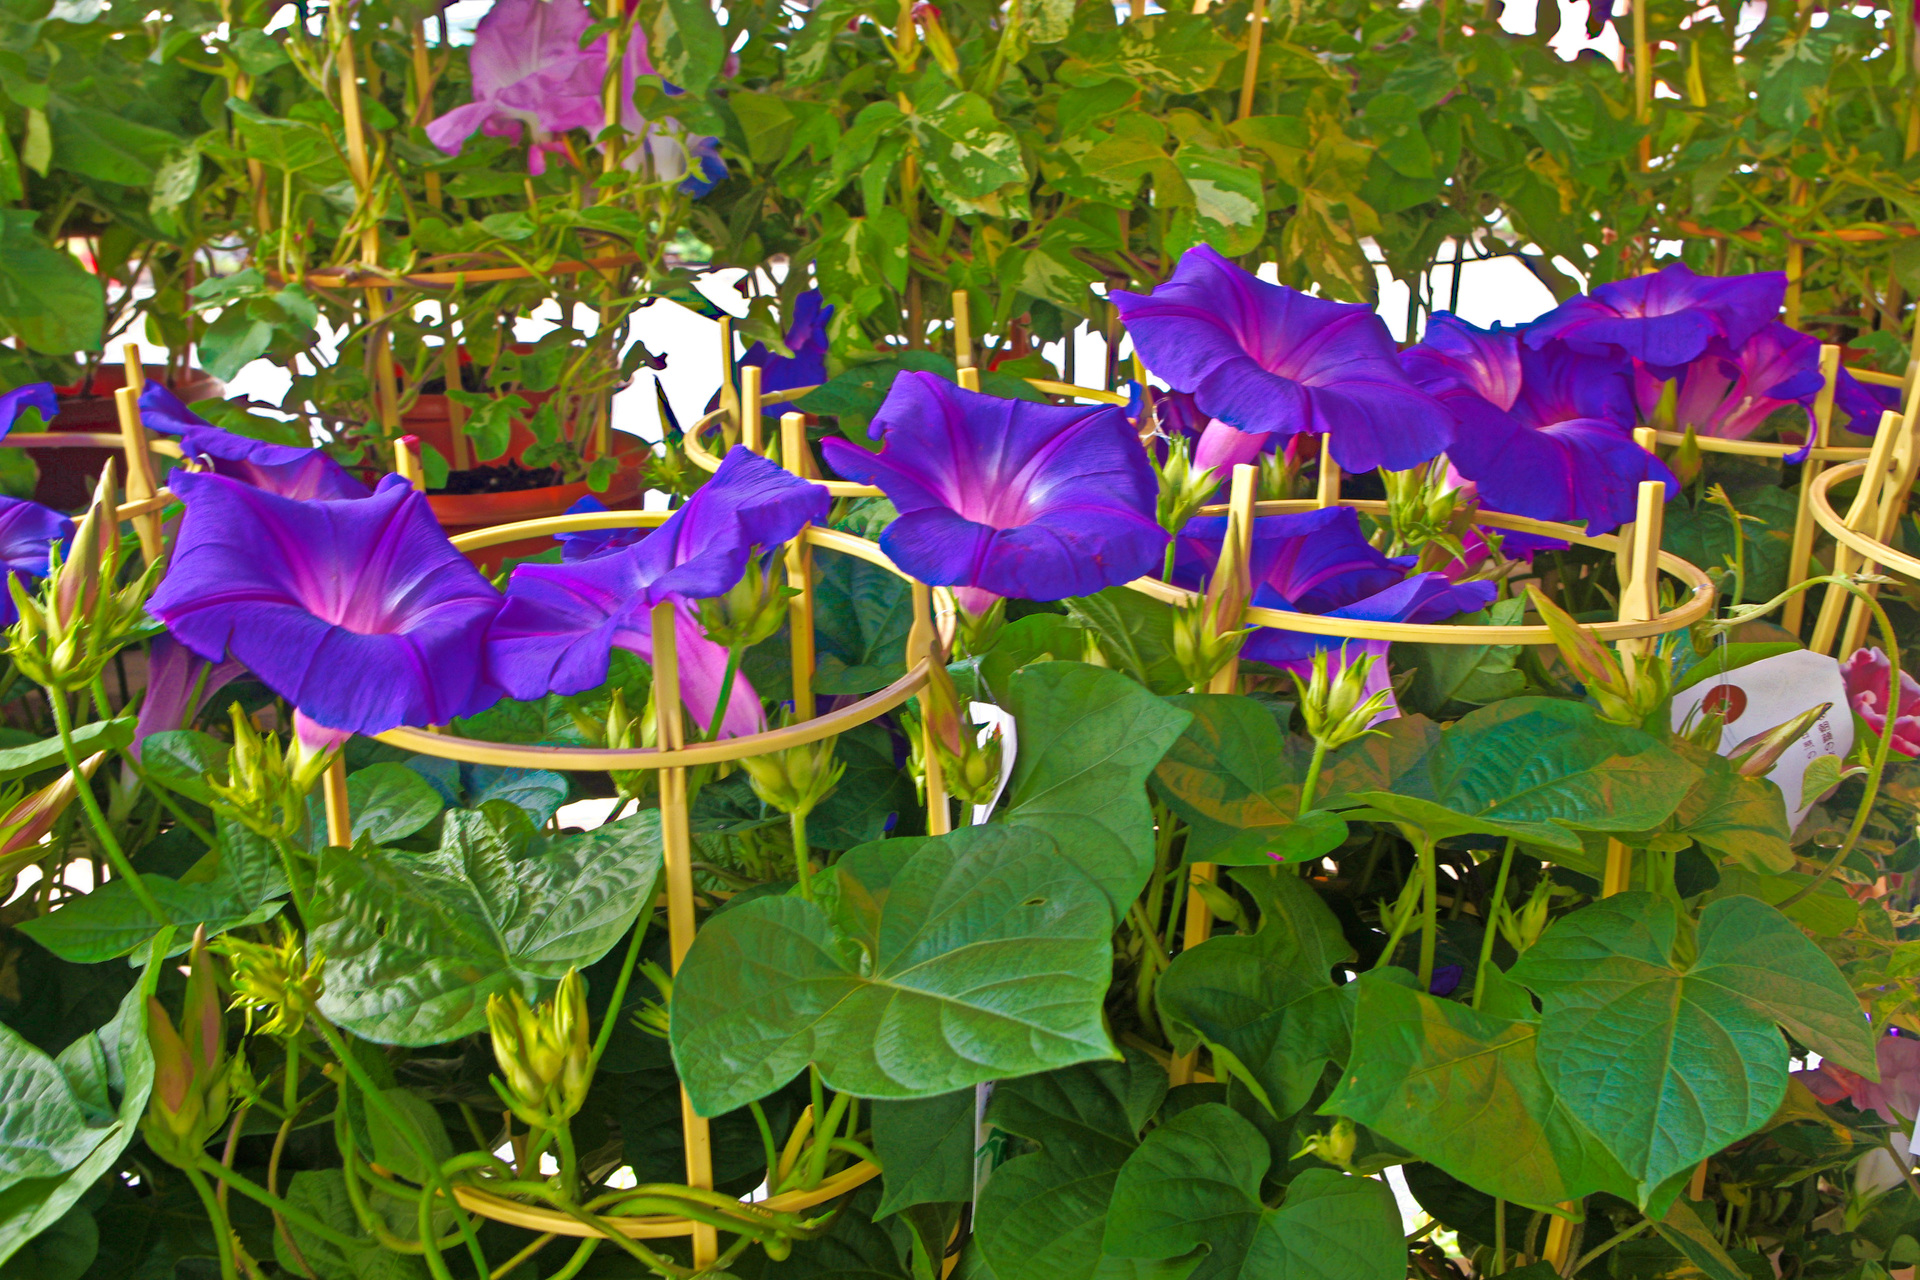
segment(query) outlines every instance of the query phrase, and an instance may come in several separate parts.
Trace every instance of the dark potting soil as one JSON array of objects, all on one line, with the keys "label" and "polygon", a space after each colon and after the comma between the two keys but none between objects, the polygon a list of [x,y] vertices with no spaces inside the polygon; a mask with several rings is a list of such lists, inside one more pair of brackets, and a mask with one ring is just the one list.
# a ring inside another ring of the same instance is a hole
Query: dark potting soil
[{"label": "dark potting soil", "polygon": [[501,465],[480,467],[462,471],[450,472],[445,487],[428,490],[431,494],[452,496],[510,492],[557,486],[564,483],[560,469],[552,467],[528,469],[514,461]]}]

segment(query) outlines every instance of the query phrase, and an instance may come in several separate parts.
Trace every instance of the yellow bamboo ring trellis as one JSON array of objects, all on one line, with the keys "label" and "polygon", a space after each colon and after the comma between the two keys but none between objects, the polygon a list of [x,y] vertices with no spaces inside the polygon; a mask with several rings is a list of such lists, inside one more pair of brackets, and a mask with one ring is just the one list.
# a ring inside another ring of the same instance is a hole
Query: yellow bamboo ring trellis
[{"label": "yellow bamboo ring trellis", "polygon": [[[788,602],[797,724],[756,734],[690,745],[686,743],[672,603],[657,605],[653,613],[655,709],[659,747],[620,749],[498,744],[405,727],[378,736],[385,743],[439,758],[495,765],[582,771],[655,770],[658,774],[671,966],[676,972],[693,941],[695,919],[686,771],[693,765],[742,759],[820,740],[877,718],[925,688],[931,663],[942,658],[941,633],[927,587],[912,584],[913,622],[906,643],[906,673],[885,688],[847,707],[816,717],[812,692],[814,588],[811,549],[820,547],[852,554],[905,578],[875,545],[836,530],[807,527],[786,551],[788,581],[800,591]],[[667,519],[666,512],[612,511],[517,522],[453,538],[462,552],[560,532],[655,526]],[[565,1214],[502,1197],[473,1182],[454,1188],[460,1204],[480,1216],[543,1233],[585,1237],[600,1233]],[[695,1261],[703,1265],[717,1257],[717,1230],[712,1224],[670,1215],[623,1216],[603,1216],[606,1228],[635,1239],[692,1236]],[[768,1212],[799,1212],[849,1191],[880,1173],[870,1161],[855,1161],[814,1187],[782,1192],[756,1206]],[[709,1121],[695,1114],[683,1088],[682,1111],[689,1187],[713,1189]],[[351,828],[343,768],[336,765],[325,778],[325,806],[331,843],[349,843]],[[951,828],[947,797],[935,753],[924,743],[929,833],[940,835]],[[789,455],[799,455],[797,429],[788,435]]]},{"label": "yellow bamboo ring trellis", "polygon": [[1920,558],[1899,551],[1879,540],[1850,527],[1832,505],[1830,492],[1834,486],[1862,477],[1868,465],[1862,461],[1835,468],[1821,475],[1814,483],[1812,498],[1815,520],[1837,541],[1850,548],[1869,564],[1892,569],[1905,576],[1920,581]]}]

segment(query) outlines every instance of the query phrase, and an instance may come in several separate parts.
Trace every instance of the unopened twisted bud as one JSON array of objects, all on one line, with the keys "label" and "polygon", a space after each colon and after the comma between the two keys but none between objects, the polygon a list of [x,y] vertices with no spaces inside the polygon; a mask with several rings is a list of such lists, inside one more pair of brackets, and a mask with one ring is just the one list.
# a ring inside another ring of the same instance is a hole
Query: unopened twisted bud
[{"label": "unopened twisted bud", "polygon": [[202,926],[197,929],[189,955],[188,981],[178,1030],[157,997],[148,999],[148,1041],[154,1057],[154,1081],[142,1130],[154,1152],[172,1164],[186,1168],[227,1119],[231,1096],[231,1066],[225,1051],[225,1016],[218,978]]},{"label": "unopened twisted bud", "polygon": [[1167,440],[1165,460],[1158,469],[1157,521],[1166,532],[1176,537],[1222,481],[1212,467],[1195,467],[1192,463],[1189,441],[1182,436]]},{"label": "unopened twisted bud", "polygon": [[930,664],[928,686],[919,698],[948,793],[967,804],[988,804],[998,787],[1002,764],[1002,741],[996,732],[983,745],[977,739],[974,727],[963,715],[957,690],[946,667]]},{"label": "unopened twisted bud", "polygon": [[732,650],[741,650],[757,644],[777,631],[786,614],[786,601],[799,592],[785,585],[781,560],[777,555],[750,557],[741,579],[723,595],[696,601],[696,609],[700,623],[710,640]]},{"label": "unopened twisted bud", "polygon": [[1670,663],[1661,652],[1632,656],[1630,672],[1594,633],[1548,599],[1537,587],[1528,587],[1530,600],[1548,629],[1566,665],[1598,707],[1602,720],[1623,725],[1639,725],[1669,698],[1671,682]]},{"label": "unopened twisted bud", "polygon": [[277,734],[258,732],[237,702],[229,706],[234,739],[224,778],[210,772],[203,778],[217,805],[251,830],[270,839],[289,838],[300,831],[306,820],[306,798],[331,762],[338,748],[307,743],[297,732],[283,751]]},{"label": "unopened twisted bud", "polygon": [[246,1010],[250,1028],[257,1013],[267,1015],[257,1030],[262,1034],[283,1037],[294,1035],[316,1011],[323,988],[324,957],[315,956],[310,960],[299,935],[283,921],[278,944],[250,943],[231,934],[223,936],[216,946],[229,959],[235,1007]]}]

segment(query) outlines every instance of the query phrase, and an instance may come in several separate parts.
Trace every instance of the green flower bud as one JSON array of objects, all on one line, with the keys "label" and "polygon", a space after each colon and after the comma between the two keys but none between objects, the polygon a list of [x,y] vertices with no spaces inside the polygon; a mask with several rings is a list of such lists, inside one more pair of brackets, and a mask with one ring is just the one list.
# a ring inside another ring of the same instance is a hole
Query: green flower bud
[{"label": "green flower bud", "polygon": [[1191,462],[1191,447],[1187,438],[1175,436],[1166,441],[1166,459],[1158,469],[1159,490],[1156,515],[1159,525],[1170,534],[1177,536],[1223,481],[1212,468],[1194,468]]},{"label": "green flower bud", "polygon": [[148,1040],[154,1056],[154,1082],[142,1130],[154,1152],[174,1165],[187,1166],[224,1123],[231,1103],[231,1067],[226,1055],[225,1022],[217,973],[207,947],[203,925],[197,929],[189,955],[189,975],[179,1030],[161,1003],[152,997],[148,1002]]},{"label": "green flower bud", "polygon": [[1554,888],[1550,880],[1543,876],[1535,885],[1527,900],[1516,910],[1503,902],[1495,905],[1494,922],[1501,935],[1515,951],[1523,953],[1538,941],[1548,924]]},{"label": "green flower bud", "polygon": [[1528,586],[1530,600],[1552,636],[1565,664],[1596,704],[1604,721],[1626,725],[1639,725],[1670,696],[1671,668],[1668,656],[1661,652],[1630,657],[1630,671],[1603,642],[1534,587]]},{"label": "green flower bud", "polygon": [[1309,678],[1304,681],[1296,674],[1292,676],[1298,695],[1299,705],[1309,736],[1328,750],[1335,750],[1371,733],[1379,732],[1368,727],[1391,703],[1391,692],[1384,690],[1368,695],[1365,686],[1377,659],[1373,654],[1362,654],[1347,663],[1337,676],[1331,676],[1328,650],[1318,650],[1312,658]]},{"label": "green flower bud", "polygon": [[636,971],[653,984],[660,994],[659,1001],[645,1001],[633,1015],[633,1023],[641,1030],[660,1039],[667,1039],[669,1032],[673,981],[670,975],[653,961],[643,961]]},{"label": "green flower bud", "polygon": [[1201,598],[1177,607],[1173,627],[1173,646],[1175,658],[1190,686],[1197,690],[1205,690],[1215,675],[1238,655],[1250,628],[1221,630],[1216,622],[1213,602]]},{"label": "green flower bud", "polygon": [[1348,1117],[1338,1117],[1329,1131],[1315,1133],[1308,1136],[1301,1149],[1294,1158],[1313,1156],[1343,1169],[1349,1168],[1357,1143],[1357,1134],[1354,1124]]},{"label": "green flower bud", "polygon": [[786,600],[799,592],[784,585],[781,557],[771,554],[750,559],[743,577],[723,595],[696,602],[698,618],[708,637],[718,644],[734,650],[745,649],[766,639],[777,631],[786,614]]},{"label": "green flower bud", "polygon": [[832,738],[740,760],[755,793],[768,805],[784,813],[806,816],[833,791],[845,769],[844,762],[835,762]]},{"label": "green flower bud", "polygon": [[316,749],[303,742],[297,733],[284,751],[276,734],[258,732],[237,702],[229,707],[234,740],[225,778],[211,773],[204,776],[204,783],[216,798],[216,805],[256,833],[270,839],[286,839],[298,833],[307,821],[306,798],[323,774],[336,752],[332,749]]},{"label": "green flower bud", "polygon": [[493,1078],[493,1086],[511,1113],[531,1127],[551,1129],[565,1122],[582,1107],[591,1081],[591,1053],[584,983],[577,970],[569,969],[551,999],[530,1008],[517,992],[490,996],[486,1011],[492,1047],[501,1074]]},{"label": "green flower bud", "polygon": [[998,734],[992,735],[984,745],[978,742],[975,727],[963,716],[956,687],[947,668],[934,664],[930,669],[928,687],[919,698],[948,794],[968,804],[988,804],[998,787],[1004,750]]},{"label": "green flower bud", "polygon": [[258,1030],[263,1034],[284,1037],[294,1035],[317,1008],[322,989],[323,956],[308,962],[298,934],[283,921],[279,944],[252,943],[228,934],[220,939],[216,948],[228,957],[235,999],[233,1007],[246,1009],[250,1031],[256,1010],[269,1014]]},{"label": "green flower bud", "polygon": [[88,686],[120,649],[154,629],[144,605],[158,579],[159,563],[149,564],[139,578],[125,587],[116,586],[123,561],[117,516],[118,497],[110,463],[103,471],[92,505],[82,518],[64,562],[57,546],[51,551],[49,575],[31,592],[18,576],[10,576],[8,587],[20,618],[9,632],[9,654],[21,673],[46,688],[68,692]]}]

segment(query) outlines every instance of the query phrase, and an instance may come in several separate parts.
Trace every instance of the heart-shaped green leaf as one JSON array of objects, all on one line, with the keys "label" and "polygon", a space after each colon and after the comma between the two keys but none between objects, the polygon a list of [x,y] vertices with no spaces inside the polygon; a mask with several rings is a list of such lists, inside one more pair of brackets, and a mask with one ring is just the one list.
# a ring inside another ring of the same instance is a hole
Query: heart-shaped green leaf
[{"label": "heart-shaped green leaf", "polygon": [[1849,1069],[1877,1077],[1871,1030],[1846,982],[1830,960],[1779,912],[1754,897],[1727,897],[1705,907],[1687,956],[1679,954],[1682,922],[1670,899],[1637,892],[1615,895],[1559,920],[1522,957],[1509,976],[1535,992],[1544,1006],[1537,1054],[1544,1075],[1573,1116],[1608,1147],[1634,1181],[1642,1205],[1652,1205],[1664,1182],[1765,1124],[1785,1094],[1789,1051],[1776,1026],[1786,1027],[1800,1042]]},{"label": "heart-shaped green leaf", "polygon": [[1219,1066],[1247,1084],[1264,1105],[1281,1117],[1304,1107],[1328,1062],[1346,1058],[1347,1028],[1340,992],[1331,979],[1332,967],[1352,954],[1337,920],[1306,881],[1290,874],[1274,875],[1248,869],[1233,876],[1260,907],[1260,924],[1254,933],[1216,937],[1180,953],[1155,987],[1159,1008],[1182,1052],[1203,1041],[1212,1051]]},{"label": "heart-shaped green leaf", "polygon": [[1152,872],[1154,829],[1144,781],[1189,722],[1189,716],[1119,673],[1079,662],[1038,662],[1011,675],[1007,707],[1018,723],[1019,749],[1008,792],[1005,823],[1033,828],[1051,837],[1062,855],[1074,861],[1106,891],[1115,920],[1123,917]]},{"label": "heart-shaped green leaf", "polygon": [[582,835],[554,837],[537,832],[525,811],[504,801],[488,801],[479,809],[448,812],[441,849],[428,855],[384,850],[365,841],[352,850],[326,850],[314,894],[314,944],[328,958],[322,1010],[331,1020],[376,1043],[423,1045],[443,1043],[482,1028],[488,996],[517,991],[531,1003],[570,969],[590,966],[619,940],[652,897],[661,862],[659,813],[649,809]]},{"label": "heart-shaped green leaf", "polygon": [[1661,825],[1682,801],[1699,773],[1674,751],[1639,730],[1604,722],[1592,707],[1565,700],[1526,697],[1509,699],[1474,712],[1441,733],[1424,759],[1405,772],[1390,790],[1361,791],[1348,799],[1370,807],[1358,816],[1417,825],[1435,839],[1472,833],[1512,837],[1535,846],[1578,852],[1580,830],[1640,831]]},{"label": "heart-shaped green leaf", "polygon": [[1104,1241],[1108,1253],[1126,1257],[1174,1258],[1206,1245],[1208,1251],[1193,1280],[1404,1280],[1407,1254],[1397,1202],[1382,1181],[1311,1168],[1292,1178],[1282,1207],[1269,1209],[1260,1198],[1261,1183],[1271,1161],[1267,1142],[1253,1125],[1223,1104],[1209,1103],[1186,1110],[1152,1131],[1122,1169],[1114,1190]]},{"label": "heart-shaped green leaf", "polygon": [[832,1088],[874,1098],[919,1097],[1115,1054],[1100,1015],[1111,966],[1111,912],[1101,888],[1038,831],[995,824],[932,838],[882,842],[851,852],[838,868],[837,913],[795,896],[762,897],[722,912],[703,927],[676,978],[669,1030],[676,1063],[698,1113],[719,1115],[772,1092],[812,1061]]},{"label": "heart-shaped green leaf", "polygon": [[1458,1002],[1434,998],[1373,973],[1360,978],[1351,1053],[1340,1085],[1320,1110],[1348,1117],[1486,1194],[1544,1210],[1602,1189],[1630,1196],[1633,1183],[1598,1143],[1562,1106],[1537,1064],[1537,1023],[1482,1014]]},{"label": "heart-shaped green leaf", "polygon": [[1303,752],[1298,740],[1283,733],[1272,712],[1254,699],[1232,695],[1193,694],[1168,697],[1169,704],[1191,713],[1193,720],[1154,769],[1153,790],[1189,826],[1186,860],[1231,865],[1267,865],[1305,860],[1328,852],[1346,840],[1347,824],[1329,812],[1300,813]]}]

